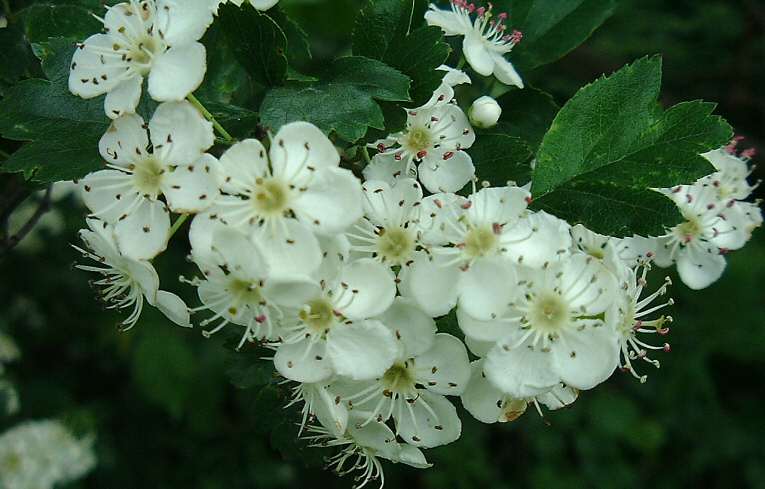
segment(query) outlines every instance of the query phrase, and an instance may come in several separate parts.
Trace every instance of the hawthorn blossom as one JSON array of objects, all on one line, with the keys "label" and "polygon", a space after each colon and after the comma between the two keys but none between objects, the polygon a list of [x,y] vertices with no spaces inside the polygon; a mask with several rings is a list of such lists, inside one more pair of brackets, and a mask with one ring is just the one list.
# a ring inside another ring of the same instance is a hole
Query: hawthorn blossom
[{"label": "hawthorn blossom", "polygon": [[149,261],[135,260],[121,254],[117,247],[114,227],[103,221],[91,218],[86,221],[90,230],[81,230],[79,234],[87,249],[71,245],[86,258],[92,259],[97,265],[76,264],[76,268],[101,275],[101,278],[91,283],[99,290],[100,298],[108,309],[127,309],[132,312],[122,323],[121,330],[129,330],[136,324],[143,310],[144,301],[160,310],[169,319],[182,327],[191,327],[188,308],[179,296],[167,291],[159,290],[159,278],[156,271]]},{"label": "hawthorn blossom", "polygon": [[210,212],[227,225],[243,230],[258,241],[266,259],[273,268],[284,274],[297,273],[309,276],[320,264],[322,255],[317,235],[329,236],[344,231],[362,216],[362,191],[360,182],[350,171],[339,167],[339,154],[329,139],[314,125],[304,122],[295,122],[284,125],[273,138],[269,152],[255,139],[244,140],[230,147],[220,159],[223,172],[222,195]]},{"label": "hawthorn blossom", "polygon": [[504,55],[510,52],[522,39],[522,33],[516,30],[508,35],[506,22],[508,13],[500,13],[494,18],[491,2],[487,7],[477,7],[466,0],[451,0],[451,10],[440,10],[432,3],[424,18],[429,25],[440,27],[446,36],[464,36],[463,45],[463,53],[467,61],[474,70],[484,76],[494,75],[501,83],[523,88],[523,81],[511,63],[505,59]]},{"label": "hawthorn blossom", "polygon": [[518,399],[506,394],[494,386],[487,378],[483,371],[483,360],[477,360],[471,363],[471,378],[465,391],[461,396],[462,403],[466,410],[476,419],[486,424],[510,422],[514,421],[524,414],[529,404],[534,405],[541,415],[540,403],[552,411],[571,405],[578,397],[578,391],[563,384],[558,384],[545,393],[526,399]]},{"label": "hawthorn blossom", "polygon": [[310,383],[323,381],[336,374],[355,380],[365,380],[379,376],[392,365],[397,353],[396,341],[390,330],[376,318],[392,304],[395,294],[394,276],[387,267],[370,259],[360,259],[341,268],[334,278],[316,285],[316,291],[297,307],[285,312],[280,319],[280,341],[274,357],[274,364],[279,373],[291,380]]},{"label": "hawthorn blossom", "polygon": [[749,184],[748,179],[753,170],[748,163],[754,154],[754,149],[744,150],[739,157],[736,153],[736,146],[741,139],[735,139],[729,146],[702,154],[715,168],[716,172],[701,179],[702,182],[709,183],[717,190],[717,197],[721,200],[746,200],[757,186]]},{"label": "hawthorn blossom", "polygon": [[181,101],[202,83],[206,69],[206,53],[204,45],[198,42],[213,20],[213,7],[210,0],[132,0],[109,7],[102,20],[105,32],[91,36],[77,47],[70,66],[69,88],[72,93],[86,99],[107,94],[104,103],[107,116],[114,118],[134,112],[140,100],[144,78],[148,77],[148,92],[156,101]]},{"label": "hawthorn blossom", "polygon": [[[297,382],[292,388],[292,397],[284,409],[297,405],[301,405],[301,421],[298,436],[302,433],[310,421],[316,419],[328,432],[338,436],[344,434],[348,426],[349,413],[345,406],[337,401],[337,395],[331,390],[332,378],[322,382],[308,383]],[[288,378],[284,383],[292,383]]]},{"label": "hawthorn blossom", "polygon": [[506,309],[491,320],[481,321],[472,316],[463,308],[458,308],[457,315],[459,325],[467,337],[494,344],[486,354],[484,371],[490,382],[503,392],[517,399],[525,399],[543,394],[560,383],[579,389],[590,389],[609,377],[617,366],[619,351],[616,333],[601,316],[615,301],[616,278],[593,258],[582,254],[575,254],[565,261],[552,264],[541,270],[527,268],[520,271],[515,285],[523,290],[507,303]]},{"label": "hawthorn blossom", "polygon": [[494,98],[487,96],[482,96],[473,102],[468,112],[470,122],[475,126],[481,128],[490,128],[496,125],[498,122],[502,112],[502,108]]},{"label": "hawthorn blossom", "polygon": [[662,285],[652,293],[643,297],[644,290],[647,285],[646,277],[650,266],[646,263],[629,270],[628,274],[621,280],[617,293],[617,298],[612,307],[605,312],[606,322],[614,326],[618,335],[621,352],[620,367],[622,371],[628,372],[642,383],[646,382],[648,376],[637,374],[633,361],[642,360],[656,368],[660,368],[660,361],[648,357],[649,351],[670,351],[670,345],[664,341],[659,345],[652,345],[637,336],[655,334],[662,337],[669,333],[669,329],[666,325],[672,323],[673,317],[664,315],[655,319],[648,319],[647,316],[675,303],[671,298],[660,304],[653,303],[666,294],[671,281],[668,276]]},{"label": "hawthorn blossom", "polygon": [[427,102],[420,107],[420,109],[429,109],[437,106],[441,106],[452,102],[455,96],[454,87],[464,84],[470,84],[471,80],[467,74],[460,70],[452,68],[446,65],[440,65],[436,70],[445,72],[441,83]]},{"label": "hawthorn blossom", "polygon": [[741,213],[731,210],[735,205],[735,201],[722,202],[718,200],[714,185],[705,182],[693,185],[681,185],[660,191],[673,200],[683,216],[684,222],[670,229],[668,234],[659,238],[655,263],[660,266],[668,266],[676,262],[678,273],[684,284],[695,290],[706,288],[721,276],[726,265],[724,254],[742,247],[748,238],[748,225]]},{"label": "hawthorn blossom", "polygon": [[[81,181],[83,201],[94,216],[114,225],[115,234],[120,251],[125,255],[135,259],[151,259],[166,248],[170,224],[168,209],[181,213],[196,212],[206,209],[217,197],[219,192],[218,161],[205,152],[215,142],[212,126],[189,102],[164,102],[156,110],[147,127],[140,116],[133,114],[126,115],[114,120],[99,142],[100,155],[106,160],[107,169],[91,173]],[[163,195],[168,205],[158,198]]]},{"label": "hawthorn blossom", "polygon": [[475,134],[465,114],[456,104],[448,103],[408,110],[405,129],[371,145],[379,151],[363,171],[366,180],[382,180],[391,183],[397,178],[403,177],[414,178],[418,176],[423,185],[431,192],[457,192],[474,177],[475,170],[471,157],[463,150],[471,147],[475,140]]}]

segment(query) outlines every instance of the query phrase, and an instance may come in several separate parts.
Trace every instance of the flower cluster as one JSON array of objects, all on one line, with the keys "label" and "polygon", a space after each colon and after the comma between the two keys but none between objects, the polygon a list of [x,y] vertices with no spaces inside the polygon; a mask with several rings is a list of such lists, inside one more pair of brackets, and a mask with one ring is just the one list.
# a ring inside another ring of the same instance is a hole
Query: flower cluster
[{"label": "flower cluster", "polygon": [[[292,404],[302,408],[301,431],[313,445],[340,448],[329,464],[341,473],[357,472],[360,486],[383,475],[381,459],[421,468],[429,466],[422,450],[454,442],[462,432],[454,400],[484,423],[513,421],[531,404],[553,410],[572,404],[582,390],[592,389],[620,369],[645,382],[638,361],[659,367],[654,351],[670,351],[663,339],[673,318],[662,313],[673,301],[665,298],[670,280],[650,286],[647,273],[654,261],[662,266],[676,262],[681,279],[692,288],[706,287],[722,273],[725,252],[741,247],[762,218],[758,206],[743,201],[753,189],[747,182],[749,151],[737,157],[730,148],[705,155],[719,170],[693,185],[661,190],[677,203],[686,220],[660,237],[608,237],[532,208],[528,186],[478,184],[469,150],[478,137],[472,125],[495,125],[502,109],[488,96],[477,100],[468,118],[455,99],[455,86],[472,82],[464,72],[443,66],[443,83],[423,106],[406,109],[406,128],[359,150],[375,152],[360,178],[342,164],[338,149],[321,130],[309,122],[290,122],[264,138],[229,141],[224,152],[214,146],[219,125],[191,94],[204,78],[204,47],[198,43],[220,2],[194,1],[180,9],[172,0],[146,0],[112,6],[103,20],[107,32],[88,38],[72,61],[70,87],[75,94],[88,97],[106,93],[106,114],[114,120],[98,145],[106,166],[80,181],[83,199],[90,212],[78,251],[92,262],[77,266],[98,276],[94,283],[107,307],[129,311],[122,328],[135,326],[146,303],[157,308],[176,324],[190,328],[193,314],[206,337],[226,328],[239,331],[239,348],[254,342],[273,350],[273,367],[292,389]],[[425,19],[451,35],[464,35],[464,54],[476,72],[522,88],[522,80],[504,57],[522,37],[518,32],[506,33],[506,15],[455,0],[450,12],[431,7]],[[181,281],[195,288],[200,304],[190,309],[176,294],[163,290],[152,260],[163,252],[189,216],[190,260],[199,272]],[[160,102],[148,123],[135,113],[145,76],[150,96]],[[435,318],[456,317],[455,335],[439,330]],[[251,2],[266,8],[275,2]]]},{"label": "flower cluster", "polygon": [[77,439],[60,421],[50,420],[43,420],[20,424],[0,435],[0,486],[7,489],[27,488],[51,489],[55,486],[79,479],[94,468],[96,461],[92,446],[93,440],[89,438]]}]

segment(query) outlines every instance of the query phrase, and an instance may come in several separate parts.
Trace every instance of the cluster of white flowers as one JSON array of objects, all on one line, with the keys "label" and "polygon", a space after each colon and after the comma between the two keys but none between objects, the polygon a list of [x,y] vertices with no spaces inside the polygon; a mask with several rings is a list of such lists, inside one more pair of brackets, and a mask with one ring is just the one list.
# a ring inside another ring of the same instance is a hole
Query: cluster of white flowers
[{"label": "cluster of white flowers", "polygon": [[[422,450],[458,440],[462,427],[453,399],[459,398],[468,412],[485,423],[515,420],[531,404],[556,409],[573,404],[581,390],[594,388],[619,368],[644,381],[636,366],[638,359],[659,367],[649,351],[670,349],[662,340],[672,319],[658,312],[673,302],[664,299],[670,280],[651,288],[646,277],[653,259],[663,265],[676,261],[682,280],[695,289],[708,285],[722,272],[724,252],[741,247],[762,218],[757,205],[740,201],[750,195],[746,159],[721,150],[707,155],[719,171],[694,184],[667,190],[688,220],[662,237],[607,237],[528,207],[532,200],[528,187],[478,185],[469,151],[477,136],[470,122],[484,127],[496,124],[502,108],[485,96],[474,102],[469,118],[456,103],[454,87],[471,81],[464,72],[443,66],[443,82],[426,104],[408,110],[405,129],[369,146],[376,152],[360,178],[342,166],[338,150],[323,132],[308,122],[290,122],[263,141],[248,139],[235,142],[214,157],[215,128],[191,94],[204,76],[204,48],[199,42],[220,1],[191,1],[178,8],[173,0],[148,0],[111,6],[104,20],[106,33],[90,37],[74,55],[70,83],[73,92],[86,97],[106,93],[106,114],[114,120],[98,146],[107,166],[80,181],[84,201],[91,212],[79,252],[96,262],[78,266],[101,276],[95,283],[108,307],[131,311],[122,326],[133,327],[147,302],[180,326],[191,327],[191,313],[204,316],[199,323],[207,337],[226,327],[241,331],[240,346],[254,342],[274,349],[273,366],[294,387],[292,403],[303,407],[302,431],[317,446],[341,447],[330,463],[341,473],[357,471],[360,486],[383,475],[380,458],[421,468],[429,466]],[[520,33],[505,34],[505,15],[456,0],[449,12],[431,8],[425,19],[451,35],[465,35],[464,54],[476,72],[522,88],[521,79],[503,55],[522,39]],[[152,262],[191,214],[190,258],[200,272],[182,282],[196,287],[200,305],[189,309],[176,294],[162,290]],[[161,102],[148,123],[136,114],[143,77],[148,77],[149,95]],[[464,340],[438,330],[435,319],[455,312]],[[456,193],[473,184],[468,196]]]},{"label": "cluster of white flowers", "polygon": [[76,480],[84,476],[95,467],[96,459],[92,447],[93,440],[89,437],[78,439],[59,421],[51,420],[42,420],[20,424],[0,435],[0,487],[7,489],[51,489],[55,486]]}]

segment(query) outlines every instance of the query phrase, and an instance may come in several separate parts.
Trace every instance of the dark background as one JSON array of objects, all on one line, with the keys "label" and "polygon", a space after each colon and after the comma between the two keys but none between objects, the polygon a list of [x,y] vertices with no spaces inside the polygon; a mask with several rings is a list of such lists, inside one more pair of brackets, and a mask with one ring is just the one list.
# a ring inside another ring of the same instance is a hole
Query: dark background
[{"label": "dark background", "polygon": [[[231,356],[217,340],[204,340],[198,332],[173,327],[151,310],[130,333],[116,332],[117,315],[101,310],[88,286],[88,275],[69,268],[78,255],[70,248],[84,213],[71,198],[57,204],[65,226],[59,235],[40,230],[34,238],[43,246],[26,245],[0,263],[0,328],[11,333],[19,343],[24,357],[9,369],[21,392],[21,415],[0,421],[0,432],[21,420],[61,416],[77,430],[97,432],[98,469],[72,488],[233,488],[350,487],[352,482],[316,468],[304,469],[301,457],[315,464],[315,450],[286,461],[278,450],[295,432],[268,434],[273,412],[259,411],[254,391],[235,389],[225,377]],[[469,489],[608,487],[626,488],[729,487],[765,487],[765,394],[765,235],[760,229],[746,248],[729,256],[725,277],[705,291],[691,292],[676,279],[672,294],[676,301],[671,337],[672,353],[660,355],[661,370],[643,368],[650,378],[643,386],[626,374],[618,374],[595,390],[584,393],[571,409],[547,414],[544,421],[532,410],[511,424],[483,425],[463,414],[463,436],[457,443],[425,452],[436,467],[424,471],[386,464],[387,488]],[[581,86],[645,54],[664,54],[664,104],[700,98],[720,103],[718,111],[747,139],[745,146],[764,147],[765,88],[765,9],[759,0],[694,1],[624,0],[616,13],[586,44],[560,61],[524,78],[564,102]],[[286,8],[312,36],[316,66],[349,43],[352,20],[358,1],[344,0],[325,2],[283,1]],[[157,260],[164,288],[185,290],[173,279],[179,270],[192,274],[180,242]]]}]

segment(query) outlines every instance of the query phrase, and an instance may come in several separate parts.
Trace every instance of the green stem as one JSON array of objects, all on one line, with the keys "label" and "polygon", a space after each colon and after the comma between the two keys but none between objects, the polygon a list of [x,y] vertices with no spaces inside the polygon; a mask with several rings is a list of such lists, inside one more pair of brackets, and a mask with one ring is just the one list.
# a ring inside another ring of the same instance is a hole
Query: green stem
[{"label": "green stem", "polygon": [[226,141],[230,143],[234,141],[234,138],[219,124],[215,118],[203,105],[193,94],[189,94],[187,98],[191,103],[201,111],[205,118],[211,122],[213,126],[223,137]]},{"label": "green stem", "polygon": [[173,236],[189,217],[189,214],[181,214],[175,221],[172,226],[170,230],[168,240],[173,237]]},{"label": "green stem", "polygon": [[464,54],[462,54],[458,63],[456,69],[461,70],[464,66],[466,62],[466,58],[465,58]]},{"label": "green stem", "polygon": [[0,150],[0,158],[5,159],[9,159],[11,155],[7,152],[1,149]]},{"label": "green stem", "polygon": [[367,164],[370,164],[371,162],[370,156],[369,155],[368,150],[366,146],[362,146],[361,149],[362,156],[364,160]]}]

